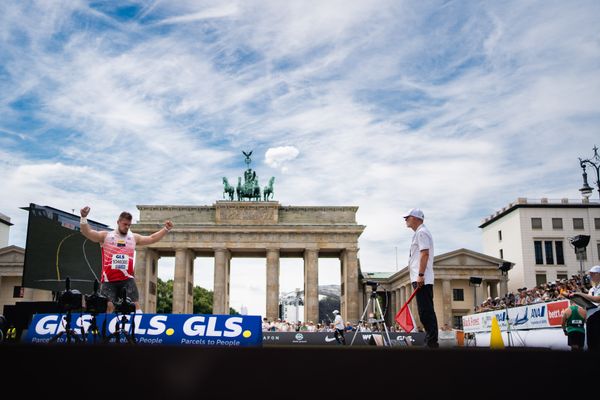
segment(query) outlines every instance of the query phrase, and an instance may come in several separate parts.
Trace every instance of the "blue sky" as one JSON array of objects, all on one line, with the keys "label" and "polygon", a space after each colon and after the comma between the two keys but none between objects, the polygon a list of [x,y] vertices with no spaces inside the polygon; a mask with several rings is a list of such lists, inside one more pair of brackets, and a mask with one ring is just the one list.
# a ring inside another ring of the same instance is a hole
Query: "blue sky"
[{"label": "blue sky", "polygon": [[[576,158],[593,156],[592,147],[600,144],[600,31],[597,27],[600,5],[598,1],[291,1],[5,1],[0,6],[0,170],[3,183],[0,211],[13,219],[10,243],[25,246],[27,214],[17,208],[32,202],[71,211],[90,204],[93,218],[110,224],[122,209],[137,213],[136,204],[211,204],[222,197],[221,177],[237,178],[244,168],[242,150],[254,149],[253,166],[264,184],[269,176],[276,176],[275,199],[286,205],[359,205],[358,222],[367,227],[360,240],[360,261],[364,271],[394,271],[397,247],[400,266],[404,264],[411,234],[400,217],[414,205],[423,209],[440,253],[463,247],[481,251],[480,221],[518,197],[578,198],[582,175]],[[247,279],[247,274],[263,276],[264,260],[241,260],[232,282],[232,306],[239,309],[243,303],[252,314],[264,312],[264,280]],[[282,272],[282,290],[302,286],[299,259]],[[211,265],[201,265],[196,282],[212,286]],[[339,282],[328,262],[322,261],[322,284]],[[170,274],[169,261],[164,259],[163,277]]]}]

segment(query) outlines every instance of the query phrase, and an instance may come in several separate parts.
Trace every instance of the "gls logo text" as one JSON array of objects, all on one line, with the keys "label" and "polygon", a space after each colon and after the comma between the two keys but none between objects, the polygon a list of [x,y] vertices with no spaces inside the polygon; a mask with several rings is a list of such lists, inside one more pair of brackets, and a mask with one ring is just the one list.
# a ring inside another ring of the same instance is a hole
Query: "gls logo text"
[{"label": "gls logo text", "polygon": [[[224,325],[226,329],[217,331],[216,326],[218,318],[214,317],[195,316],[187,319],[183,325],[183,333],[188,336],[226,337],[238,337],[242,332],[242,326],[241,326],[243,319],[239,317],[231,317],[226,320]],[[204,324],[206,319],[208,320],[206,324]]]}]

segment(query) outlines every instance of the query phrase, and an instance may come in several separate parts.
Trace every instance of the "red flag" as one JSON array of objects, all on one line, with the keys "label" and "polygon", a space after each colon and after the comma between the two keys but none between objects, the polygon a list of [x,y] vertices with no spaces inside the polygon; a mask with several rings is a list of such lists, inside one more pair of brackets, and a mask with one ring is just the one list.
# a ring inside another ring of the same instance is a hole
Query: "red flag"
[{"label": "red flag", "polygon": [[409,307],[408,306],[411,301],[415,295],[419,288],[416,288],[413,292],[409,298],[401,308],[399,312],[395,315],[395,320],[400,326],[403,330],[407,332],[411,332],[414,328],[415,324]]}]

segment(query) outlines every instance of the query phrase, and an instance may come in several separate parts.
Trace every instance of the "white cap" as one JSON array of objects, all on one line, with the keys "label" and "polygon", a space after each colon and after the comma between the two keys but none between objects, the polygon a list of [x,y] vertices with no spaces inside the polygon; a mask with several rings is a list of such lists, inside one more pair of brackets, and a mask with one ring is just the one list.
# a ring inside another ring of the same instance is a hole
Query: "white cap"
[{"label": "white cap", "polygon": [[333,314],[339,314],[339,311],[337,310],[333,310]]},{"label": "white cap", "polygon": [[596,265],[592,267],[591,268],[589,271],[591,273],[600,273],[600,265]]},{"label": "white cap", "polygon": [[410,216],[411,216],[424,220],[424,214],[421,209],[416,208],[412,208],[404,217],[405,219]]}]

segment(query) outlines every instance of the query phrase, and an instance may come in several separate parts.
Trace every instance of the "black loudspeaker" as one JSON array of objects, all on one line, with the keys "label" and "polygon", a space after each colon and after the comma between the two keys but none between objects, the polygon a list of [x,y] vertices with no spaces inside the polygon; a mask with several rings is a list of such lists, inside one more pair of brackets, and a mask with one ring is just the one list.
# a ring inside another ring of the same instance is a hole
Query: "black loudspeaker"
[{"label": "black loudspeaker", "polygon": [[578,235],[571,238],[569,238],[570,243],[572,244],[575,249],[585,249],[589,243],[590,239],[590,235]]},{"label": "black loudspeaker", "polygon": [[469,280],[470,283],[476,285],[478,285],[482,283],[482,278],[480,277],[470,277]]}]

